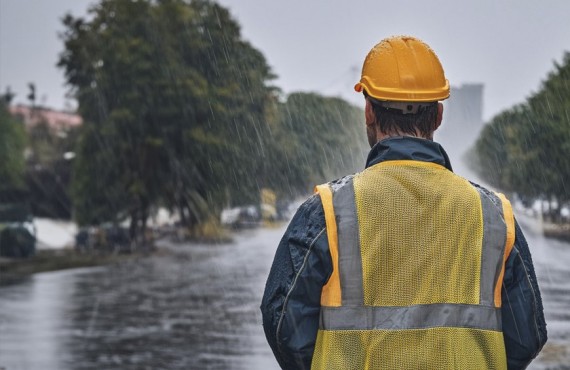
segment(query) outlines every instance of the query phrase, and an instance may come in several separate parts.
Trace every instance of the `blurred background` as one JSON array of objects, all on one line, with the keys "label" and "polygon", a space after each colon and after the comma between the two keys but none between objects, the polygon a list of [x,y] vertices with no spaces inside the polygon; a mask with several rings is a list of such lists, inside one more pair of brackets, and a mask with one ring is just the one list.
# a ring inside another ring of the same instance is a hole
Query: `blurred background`
[{"label": "blurred background", "polygon": [[366,54],[378,41],[391,35],[408,34],[424,40],[437,52],[452,87],[451,98],[445,101],[444,122],[434,137],[449,153],[455,172],[510,196],[532,251],[545,306],[550,340],[530,369],[570,369],[570,117],[570,3],[566,1],[435,1],[353,2],[329,1],[195,0],[0,0],[0,281],[0,369],[278,369],[264,337],[258,307],[276,246],[297,206],[312,192],[313,186],[363,169],[369,148],[364,130],[363,97],[353,90]]}]

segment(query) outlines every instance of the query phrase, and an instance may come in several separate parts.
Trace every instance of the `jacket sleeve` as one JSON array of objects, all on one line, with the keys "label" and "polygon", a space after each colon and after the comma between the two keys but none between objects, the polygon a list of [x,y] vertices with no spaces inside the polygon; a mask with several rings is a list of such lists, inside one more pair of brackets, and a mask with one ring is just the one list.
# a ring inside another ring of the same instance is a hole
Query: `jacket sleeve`
[{"label": "jacket sleeve", "polygon": [[506,263],[502,292],[502,312],[503,331],[509,370],[520,369],[525,369],[538,354],[547,340],[546,325],[543,312],[542,300],[538,286],[530,252],[524,236],[517,222],[515,228],[515,243],[512,251]]},{"label": "jacket sleeve", "polygon": [[267,340],[278,362],[282,369],[310,369],[319,321],[321,291],[332,271],[332,263],[328,248],[322,204],[318,195],[312,195],[299,209],[291,221],[279,245],[270,271],[261,305],[264,329]]}]

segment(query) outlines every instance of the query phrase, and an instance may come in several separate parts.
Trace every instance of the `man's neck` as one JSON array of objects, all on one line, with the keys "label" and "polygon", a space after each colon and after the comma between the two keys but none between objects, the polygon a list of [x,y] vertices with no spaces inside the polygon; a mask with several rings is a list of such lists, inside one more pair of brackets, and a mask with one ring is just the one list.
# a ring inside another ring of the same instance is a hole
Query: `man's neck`
[{"label": "man's neck", "polygon": [[411,134],[407,133],[402,133],[398,132],[385,134],[380,132],[378,132],[376,138],[376,143],[385,139],[397,137],[409,137],[423,139],[429,140],[433,141],[433,133],[428,137],[426,137],[417,132],[416,131],[416,135]]}]

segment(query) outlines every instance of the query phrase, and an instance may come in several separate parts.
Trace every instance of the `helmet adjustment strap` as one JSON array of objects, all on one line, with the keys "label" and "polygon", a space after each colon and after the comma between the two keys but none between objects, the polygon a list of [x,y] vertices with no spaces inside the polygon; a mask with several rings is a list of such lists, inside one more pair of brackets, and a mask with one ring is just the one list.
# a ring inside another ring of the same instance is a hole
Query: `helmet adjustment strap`
[{"label": "helmet adjustment strap", "polygon": [[371,103],[387,110],[395,110],[404,115],[409,114],[415,114],[420,113],[426,108],[431,106],[437,102],[425,102],[421,103],[415,102],[386,101],[373,98],[364,90],[363,91],[364,96],[371,101]]},{"label": "helmet adjustment strap", "polygon": [[386,109],[391,109],[400,111],[403,115],[410,114],[415,114],[419,113],[424,110],[424,108],[430,107],[435,103],[431,102],[427,103],[407,102],[400,102],[384,101],[374,100],[374,103],[379,106]]}]

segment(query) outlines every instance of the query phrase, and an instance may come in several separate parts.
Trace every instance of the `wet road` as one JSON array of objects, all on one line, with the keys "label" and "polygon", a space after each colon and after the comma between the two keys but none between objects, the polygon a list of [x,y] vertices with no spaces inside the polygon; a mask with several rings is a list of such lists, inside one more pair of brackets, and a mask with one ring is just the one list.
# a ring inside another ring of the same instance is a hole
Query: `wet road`
[{"label": "wet road", "polygon": [[165,254],[114,266],[37,274],[27,281],[17,285],[0,287],[0,367],[9,370],[40,369],[44,370],[91,369],[278,369],[263,334],[259,306],[266,277],[272,260],[275,248],[283,232],[283,228],[248,231],[237,235],[235,245],[172,245]]},{"label": "wet road", "polygon": [[[233,245],[171,245],[166,252],[153,257],[102,268],[81,269],[38,274],[19,284],[0,287],[0,367],[9,370],[45,369],[49,370],[84,369],[278,369],[263,335],[258,307],[269,267],[277,244],[284,230],[283,226],[277,229],[262,229],[240,233]],[[570,369],[570,244],[543,238],[533,220],[519,217],[531,246],[545,305],[550,339],[542,354],[532,365],[530,369]]]},{"label": "wet road", "polygon": [[570,243],[547,238],[542,235],[539,223],[515,211],[530,247],[543,300],[549,339],[538,358],[532,363],[529,369],[561,369],[570,370]]}]

